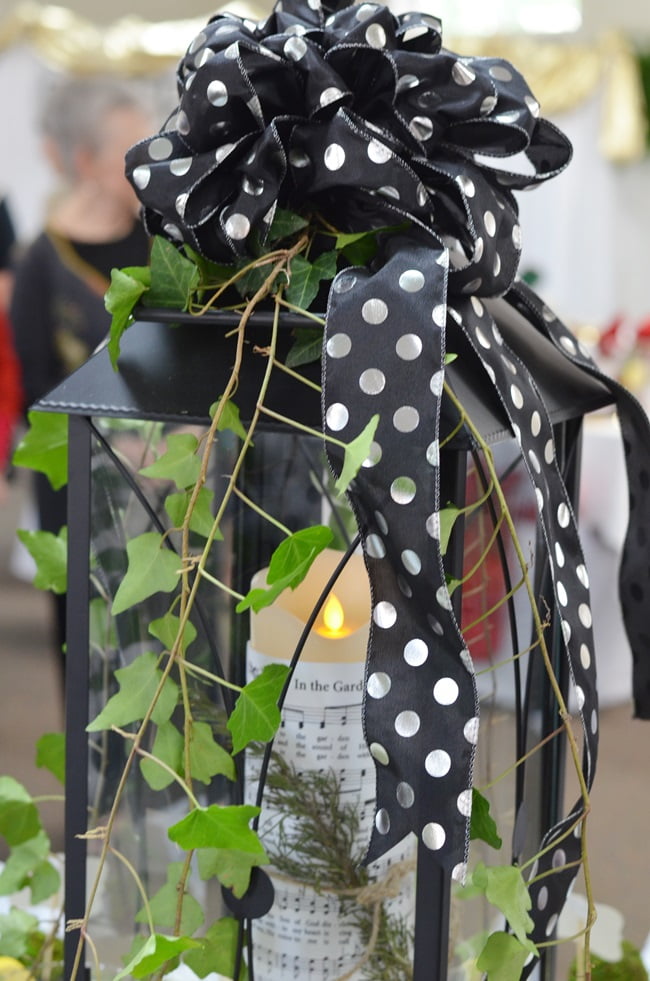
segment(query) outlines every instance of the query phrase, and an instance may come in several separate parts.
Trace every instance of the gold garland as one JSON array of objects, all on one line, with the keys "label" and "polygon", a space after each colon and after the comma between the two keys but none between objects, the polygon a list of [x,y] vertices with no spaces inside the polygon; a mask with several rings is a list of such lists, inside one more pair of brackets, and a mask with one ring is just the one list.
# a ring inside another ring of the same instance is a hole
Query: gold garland
[{"label": "gold garland", "polygon": [[[590,97],[600,85],[603,89],[600,146],[607,159],[620,164],[638,159],[644,154],[647,124],[645,102],[638,64],[631,46],[621,35],[609,34],[593,45],[525,37],[457,38],[450,41],[450,49],[475,55],[504,57],[521,68],[545,115],[554,116],[573,109]],[[107,26],[100,26],[64,7],[25,2],[18,4],[8,16],[0,20],[0,54],[17,43],[30,43],[45,61],[59,69],[77,74],[111,72],[133,76],[151,75],[177,63],[191,40],[205,24],[207,16],[175,21],[152,22],[133,16],[124,17]],[[259,20],[268,12],[268,5],[258,0],[234,0],[223,5],[231,12]]]}]

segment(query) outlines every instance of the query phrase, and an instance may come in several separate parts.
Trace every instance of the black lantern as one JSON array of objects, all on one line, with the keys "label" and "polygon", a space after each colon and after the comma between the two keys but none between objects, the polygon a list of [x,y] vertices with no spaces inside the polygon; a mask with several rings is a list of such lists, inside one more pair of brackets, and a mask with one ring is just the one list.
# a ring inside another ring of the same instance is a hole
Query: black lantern
[{"label": "black lantern", "polygon": [[[97,864],[97,844],[80,836],[102,824],[124,762],[123,738],[110,731],[87,733],[86,727],[118,689],[115,674],[155,642],[147,633],[150,622],[170,604],[158,605],[156,595],[113,618],[109,608],[127,571],[126,549],[131,537],[174,525],[162,507],[168,489],[155,475],[143,480],[137,473],[150,466],[155,442],[208,425],[210,407],[225,385],[233,359],[232,318],[225,314],[176,326],[179,316],[162,314],[133,326],[125,337],[116,373],[105,348],[37,405],[38,410],[67,413],[70,417],[67,690],[66,921],[84,920],[89,863]],[[132,770],[117,821],[113,849],[122,853],[122,864],[112,857],[111,881],[88,931],[103,960],[127,954],[140,904],[137,890],[122,866],[132,864],[147,888],[163,883],[165,859],[173,857],[160,822],[160,806],[169,814],[180,804],[172,782],[156,795],[136,768]],[[273,421],[258,428],[242,482],[242,493],[291,529],[328,518],[336,527],[342,549],[333,582],[354,550],[355,541],[333,504],[319,440]],[[449,388],[476,429],[471,433],[451,398],[443,398],[441,428],[441,498],[462,509],[470,496],[481,497],[488,481],[477,447],[475,431],[492,447],[501,469],[513,469],[521,455],[502,408],[471,349],[458,347],[456,360],[446,369]],[[496,304],[494,312],[502,334],[524,363],[535,365],[537,382],[553,425],[557,462],[573,500],[577,499],[581,426],[584,415],[611,402],[607,388],[578,370],[511,308]],[[557,704],[534,647],[525,655],[531,621],[508,602],[508,640],[491,641],[493,661],[514,656],[513,759],[558,729]],[[448,976],[451,874],[421,842],[411,850],[417,869],[412,918],[413,940],[407,951],[414,981],[437,981]],[[558,737],[544,746],[531,764],[519,767],[511,806],[516,818],[513,849],[515,862],[531,853],[542,832],[560,819],[565,743]],[[233,502],[222,541],[214,543],[209,575],[226,583],[235,594],[245,594],[255,573],[266,566],[279,538],[277,530],[238,498]],[[194,618],[196,665],[244,683],[248,622],[218,590],[201,593]],[[254,412],[271,324],[263,313],[251,322],[237,399],[244,424]],[[275,374],[267,403],[278,417],[290,417],[307,427],[320,428],[319,397],[289,376]],[[228,692],[200,681],[188,694],[196,718],[218,733],[234,704]],[[472,545],[487,540],[470,517],[455,523],[445,561],[448,577],[463,581]],[[259,883],[243,900],[225,899],[247,926],[249,960],[255,966],[255,919],[266,912],[274,896]],[[204,801],[246,801],[242,764],[234,792],[221,775],[207,780],[201,794]],[[546,628],[556,676],[566,698],[570,685],[561,650],[561,624],[553,613]],[[238,437],[227,431],[222,434],[209,481],[220,482],[232,469]],[[504,595],[512,590],[512,561],[499,534],[489,577],[499,579]],[[78,935],[71,931],[66,937],[66,978],[80,976]],[[533,575],[536,596],[549,596],[548,564],[536,549]],[[297,719],[295,709],[284,718],[284,738],[293,740],[305,725],[321,726],[324,719]],[[303,944],[300,962],[286,953],[285,976],[305,977],[309,946]],[[323,981],[343,974],[344,962],[319,968],[314,958],[311,976]],[[461,586],[452,599],[462,627],[477,615],[475,605],[461,610]],[[287,351],[296,322],[289,319],[280,327],[280,349]],[[205,887],[199,902],[218,911],[223,898]],[[542,956],[543,977],[552,978],[552,956]],[[313,621],[332,585],[322,588]],[[351,697],[338,697],[339,705],[353,705]],[[320,372],[315,365],[306,372],[314,380]],[[256,976],[267,977],[261,962]]]}]

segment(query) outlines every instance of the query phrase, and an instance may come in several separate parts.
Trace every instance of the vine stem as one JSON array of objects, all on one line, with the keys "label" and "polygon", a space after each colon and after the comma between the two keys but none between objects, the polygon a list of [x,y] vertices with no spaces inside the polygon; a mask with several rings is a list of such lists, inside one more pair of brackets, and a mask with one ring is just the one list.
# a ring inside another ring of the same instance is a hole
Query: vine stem
[{"label": "vine stem", "polygon": [[[582,867],[588,908],[585,938],[585,961],[589,959],[589,929],[596,915],[586,842],[587,832],[587,818],[590,808],[590,797],[582,769],[578,744],[569,722],[570,717],[564,697],[554,673],[544,634],[542,621],[527,571],[527,565],[511,513],[498,477],[491,449],[482,437],[448,383],[444,382],[445,393],[460,415],[482,453],[503,515],[506,522],[519,565],[522,571],[540,649],[549,681],[558,705],[558,709],[569,747],[577,778],[583,803],[583,814],[575,824],[582,824],[581,845]],[[556,845],[554,842],[537,855],[542,854]]]}]

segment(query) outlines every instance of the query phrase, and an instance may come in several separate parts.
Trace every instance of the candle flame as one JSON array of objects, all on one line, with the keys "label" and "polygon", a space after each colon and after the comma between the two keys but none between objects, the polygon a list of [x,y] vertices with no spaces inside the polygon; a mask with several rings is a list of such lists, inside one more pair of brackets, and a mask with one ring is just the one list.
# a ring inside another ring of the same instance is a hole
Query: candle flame
[{"label": "candle flame", "polygon": [[331,593],[325,605],[323,613],[323,620],[324,626],[328,634],[333,635],[339,634],[342,632],[345,618],[343,608],[336,595]]}]

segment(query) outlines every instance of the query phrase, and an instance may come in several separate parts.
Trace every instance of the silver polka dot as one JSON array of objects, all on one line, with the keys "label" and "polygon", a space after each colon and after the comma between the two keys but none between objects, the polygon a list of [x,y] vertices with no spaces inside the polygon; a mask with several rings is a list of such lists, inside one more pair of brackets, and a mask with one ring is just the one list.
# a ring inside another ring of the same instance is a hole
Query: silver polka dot
[{"label": "silver polka dot", "polygon": [[403,655],[406,663],[413,667],[421,666],[427,660],[429,652],[427,644],[422,640],[418,638],[414,638],[407,643],[404,648]]},{"label": "silver polka dot", "polygon": [[446,834],[444,828],[438,823],[430,822],[422,829],[422,840],[426,847],[433,851],[437,851],[443,847],[446,840]]},{"label": "silver polka dot", "polygon": [[188,54],[194,54],[207,42],[207,38],[204,32],[199,32],[195,37],[191,43],[188,49]]},{"label": "silver polka dot", "polygon": [[592,710],[590,724],[591,730],[594,735],[598,732],[598,714],[595,708]]},{"label": "silver polka dot", "polygon": [[460,653],[460,659],[464,667],[470,675],[474,675],[475,673],[474,663],[469,650],[465,647]]},{"label": "silver polka dot", "polygon": [[440,518],[439,512],[437,511],[431,513],[427,518],[425,524],[426,531],[430,537],[436,540],[440,540],[441,531]]},{"label": "silver polka dot", "polygon": [[466,86],[472,84],[476,78],[474,71],[465,64],[459,61],[458,61],[453,64],[451,75],[455,83],[462,86]]},{"label": "silver polka dot", "polygon": [[405,334],[400,337],[396,343],[396,352],[399,358],[405,361],[409,361],[416,360],[421,354],[423,345],[419,336],[415,334]]},{"label": "silver polka dot", "polygon": [[495,341],[499,346],[503,346],[503,338],[499,329],[494,321],[492,324],[492,333]]},{"label": "silver polka dot", "polygon": [[561,606],[567,607],[568,602],[568,597],[566,589],[561,581],[556,582],[556,588],[558,600]]},{"label": "silver polka dot", "polygon": [[414,480],[407,476],[400,476],[391,483],[390,490],[391,497],[396,504],[403,505],[410,504],[416,496],[417,488]]},{"label": "silver polka dot", "polygon": [[388,315],[388,308],[385,302],[378,298],[372,298],[364,302],[361,313],[364,321],[369,324],[373,325],[377,325],[384,322]]},{"label": "silver polka dot", "polygon": [[180,158],[170,161],[169,168],[170,166],[170,172],[175,176],[183,176],[189,172],[193,161],[193,157],[183,157],[185,158]]},{"label": "silver polka dot", "polygon": [[491,343],[489,339],[480,327],[475,327],[475,333],[476,337],[479,343],[484,349],[489,350],[491,347]]},{"label": "silver polka dot", "polygon": [[181,231],[178,226],[170,222],[166,222],[163,227],[164,232],[172,239],[179,241],[183,241],[183,236]]},{"label": "silver polka dot", "polygon": [[535,452],[531,449],[528,453],[529,460],[532,468],[539,474],[541,471],[541,465],[537,456]]},{"label": "silver polka dot", "polygon": [[441,369],[433,375],[430,381],[430,389],[433,395],[437,397],[441,397],[444,386],[444,373]]},{"label": "silver polka dot", "polygon": [[443,777],[448,773],[451,768],[451,757],[446,751],[438,749],[431,752],[425,757],[425,769],[430,776],[438,778]]},{"label": "silver polka dot", "polygon": [[402,574],[397,574],[397,580],[398,586],[401,592],[405,597],[409,599],[412,597],[413,593],[412,589],[409,583]]},{"label": "silver polka dot", "polygon": [[399,278],[399,285],[402,290],[411,293],[420,291],[425,286],[425,278],[422,272],[417,269],[410,269],[403,272]]},{"label": "silver polka dot", "polygon": [[201,51],[195,59],[195,64],[196,68],[200,68],[206,65],[213,55],[212,49],[206,47]]},{"label": "silver polka dot", "polygon": [[409,738],[415,735],[420,730],[420,719],[417,713],[413,711],[407,710],[399,713],[395,719],[395,730],[400,737]]},{"label": "silver polka dot", "polygon": [[587,671],[590,667],[592,662],[591,654],[588,646],[583,643],[580,648],[580,660],[583,668]]},{"label": "silver polka dot", "polygon": [[324,155],[324,162],[327,169],[331,171],[336,171],[342,168],[345,162],[346,157],[344,148],[340,144],[332,143],[326,149]]},{"label": "silver polka dot", "polygon": [[476,745],[478,741],[479,723],[479,719],[476,717],[472,717],[465,725],[463,731],[464,737],[471,745]]},{"label": "silver polka dot", "polygon": [[242,180],[242,188],[245,193],[254,196],[260,196],[264,190],[264,181],[261,179],[253,179],[248,176],[244,176]]},{"label": "silver polka dot", "polygon": [[549,439],[545,445],[544,452],[544,456],[546,463],[550,465],[553,461],[555,456],[554,449],[554,444],[552,439]]},{"label": "silver polka dot", "polygon": [[295,36],[290,38],[284,43],[283,52],[286,57],[293,61],[299,61],[303,58],[307,51],[307,43],[300,37]]},{"label": "silver polka dot", "polygon": [[384,543],[380,536],[373,534],[369,534],[366,539],[366,550],[369,556],[376,559],[381,559],[385,557],[386,551]]},{"label": "silver polka dot", "polygon": [[321,92],[319,100],[321,107],[325,107],[336,101],[342,97],[344,93],[337,86],[330,86]]},{"label": "silver polka dot", "polygon": [[415,794],[411,785],[405,782],[400,782],[396,789],[396,796],[398,804],[405,809],[412,807],[415,801]]},{"label": "silver polka dot", "polygon": [[438,636],[444,636],[444,627],[436,617],[433,614],[429,613],[427,615],[427,620],[430,626],[434,633]]},{"label": "silver polka dot", "polygon": [[382,457],[382,447],[378,442],[373,441],[370,446],[368,455],[361,465],[367,469],[376,466],[380,461]]},{"label": "silver polka dot", "polygon": [[375,521],[381,533],[385,535],[388,534],[388,525],[385,518],[381,512],[375,511],[374,513]]},{"label": "silver polka dot", "polygon": [[133,181],[137,187],[141,190],[145,189],[149,184],[151,177],[151,170],[149,166],[145,165],[138,165],[133,172]]},{"label": "silver polka dot", "polygon": [[461,862],[454,866],[451,872],[451,877],[453,881],[458,882],[462,885],[464,885],[467,877],[467,863]]},{"label": "silver polka dot", "polygon": [[433,134],[433,124],[430,118],[425,116],[414,116],[409,123],[409,129],[412,135],[420,142],[424,142],[430,139]]},{"label": "silver polka dot", "polygon": [[175,208],[180,217],[183,218],[184,216],[189,194],[185,193],[178,195],[175,201]]},{"label": "silver polka dot", "polygon": [[563,348],[571,355],[575,355],[577,350],[576,345],[573,339],[565,335],[560,338],[560,343]]},{"label": "silver polka dot", "polygon": [[457,798],[457,806],[459,813],[465,817],[470,817],[472,810],[472,791],[471,789],[465,790],[460,793]]},{"label": "silver polka dot", "polygon": [[417,575],[420,573],[422,566],[421,560],[418,554],[413,550],[408,549],[401,552],[401,560],[404,567],[411,575]]},{"label": "silver polka dot", "polygon": [[441,585],[436,592],[436,600],[441,607],[446,610],[451,611],[452,605],[451,597],[448,589],[446,585]]},{"label": "silver polka dot", "polygon": [[519,388],[513,384],[510,389],[510,397],[513,404],[517,409],[522,409],[524,402],[523,396]]},{"label": "silver polka dot", "polygon": [[343,294],[348,292],[353,289],[357,282],[357,277],[353,273],[343,272],[338,274],[333,284],[334,291],[339,294]]},{"label": "silver polka dot", "polygon": [[493,65],[489,70],[489,74],[496,80],[506,82],[512,81],[512,72],[504,65]]},{"label": "silver polka dot", "polygon": [[[223,53],[225,58],[228,60],[234,61],[238,59],[240,51],[239,50],[239,42],[233,42],[225,49]],[[261,50],[260,48],[260,53],[265,53]]]},{"label": "silver polka dot", "polygon": [[537,507],[540,514],[543,512],[544,506],[544,498],[541,490],[539,487],[535,487],[535,492]]},{"label": "silver polka dot", "polygon": [[592,624],[592,616],[591,611],[589,605],[584,603],[579,605],[578,610],[578,615],[581,622],[583,626],[587,628],[591,628]]},{"label": "silver polka dot", "polygon": [[555,544],[555,555],[557,564],[561,569],[565,563],[565,559],[564,552],[560,544],[557,541]]},{"label": "silver polka dot", "polygon": [[481,104],[480,109],[480,114],[485,115],[489,114],[493,111],[497,104],[497,98],[491,95],[484,98]]},{"label": "silver polka dot", "polygon": [[579,564],[576,569],[576,574],[580,582],[585,588],[589,588],[589,578],[587,570],[584,564]]},{"label": "silver polka dot", "polygon": [[396,430],[403,433],[409,433],[414,431],[419,426],[420,418],[418,410],[412,406],[402,406],[393,414],[393,425]]},{"label": "silver polka dot", "polygon": [[368,678],[367,687],[367,691],[370,696],[375,699],[380,699],[386,696],[390,691],[392,683],[390,676],[383,672],[375,672]]},{"label": "silver polka dot", "polygon": [[250,231],[250,220],[244,215],[239,213],[235,213],[226,218],[225,227],[226,234],[235,240],[242,240],[246,238]]},{"label": "silver polka dot", "polygon": [[373,610],[373,620],[378,627],[385,629],[389,629],[396,623],[397,617],[397,613],[393,604],[387,601],[380,601]]},{"label": "silver polka dot", "polygon": [[383,765],[388,765],[390,758],[388,753],[383,745],[377,742],[374,742],[369,745],[369,750],[373,759]]},{"label": "silver polka dot", "polygon": [[580,712],[583,708],[585,703],[585,695],[583,690],[580,686],[576,685],[575,688],[577,707]]},{"label": "silver polka dot", "polygon": [[384,390],[386,383],[386,378],[383,372],[378,369],[371,368],[364,371],[359,378],[359,386],[364,393],[370,395],[378,395]]},{"label": "silver polka dot", "polygon": [[483,219],[485,227],[487,233],[490,237],[494,237],[496,230],[496,221],[493,213],[489,210],[484,213]]},{"label": "silver polka dot", "polygon": [[455,179],[461,190],[467,197],[472,198],[475,196],[476,191],[474,183],[470,178],[464,175],[461,175]]},{"label": "silver polka dot", "polygon": [[502,361],[504,365],[513,375],[517,375],[517,368],[515,364],[504,354],[502,354]]},{"label": "silver polka dot", "polygon": [[447,313],[446,308],[446,304],[438,304],[433,308],[432,315],[432,320],[437,326],[443,328],[446,324],[446,319]]},{"label": "silver polka dot", "polygon": [[328,355],[333,358],[344,358],[351,352],[352,344],[350,337],[344,333],[338,333],[327,339],[326,350]]},{"label": "silver polka dot", "polygon": [[397,94],[416,87],[420,84],[420,80],[416,75],[410,74],[405,74],[399,78],[396,87]]},{"label": "silver polka dot", "polygon": [[367,43],[372,47],[376,49],[381,49],[385,47],[387,40],[384,28],[379,24],[370,24],[365,33],[365,38]]},{"label": "silver polka dot", "polygon": [[226,105],[228,101],[228,92],[226,86],[222,81],[217,79],[210,82],[207,89],[207,97],[209,102],[216,107],[222,107]]},{"label": "silver polka dot", "polygon": [[522,246],[521,229],[519,225],[515,224],[512,230],[512,238],[513,244],[516,249],[520,251]]},{"label": "silver polka dot", "polygon": [[496,278],[499,276],[501,269],[501,260],[500,256],[497,252],[494,257],[493,268],[493,274]]},{"label": "silver polka dot", "polygon": [[536,902],[537,908],[541,911],[545,910],[548,903],[549,893],[547,887],[543,885],[539,890]]},{"label": "silver polka dot", "polygon": [[190,122],[186,112],[181,109],[176,118],[176,128],[181,135],[182,136],[187,136],[190,130]]},{"label": "silver polka dot", "polygon": [[148,147],[148,155],[152,160],[159,161],[169,158],[173,150],[173,145],[170,139],[166,137],[159,137],[152,140]]},{"label": "silver polka dot", "polygon": [[441,705],[451,705],[458,699],[459,693],[459,689],[458,684],[451,678],[445,677],[438,680],[433,689],[433,695],[436,702]]},{"label": "silver polka dot", "polygon": [[530,95],[527,95],[524,100],[531,114],[534,118],[538,118],[540,114],[540,106],[536,99]]},{"label": "silver polka dot", "polygon": [[376,139],[372,139],[369,143],[367,149],[367,154],[371,162],[380,165],[389,161],[393,155],[391,150],[383,143]]},{"label": "silver polka dot", "polygon": [[570,512],[569,508],[565,502],[563,502],[558,506],[557,513],[557,517],[558,523],[560,527],[564,528],[568,527],[570,520]]},{"label": "silver polka dot", "polygon": [[426,458],[428,463],[432,466],[439,466],[440,458],[439,441],[435,440],[428,445],[426,452]]},{"label": "silver polka dot", "polygon": [[341,403],[334,403],[327,409],[326,416],[326,421],[329,428],[334,431],[339,431],[345,428],[349,420],[349,413],[347,407]]},{"label": "silver polka dot", "polygon": [[378,832],[383,835],[389,834],[390,826],[390,818],[386,809],[380,809],[377,813],[375,819],[375,825]]}]

